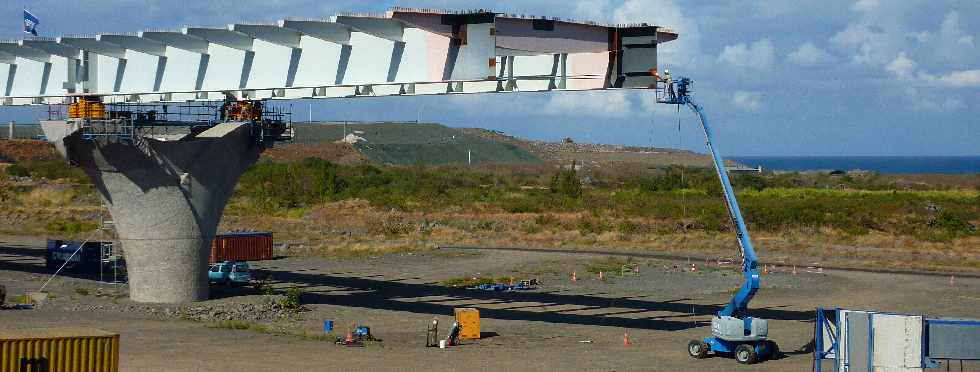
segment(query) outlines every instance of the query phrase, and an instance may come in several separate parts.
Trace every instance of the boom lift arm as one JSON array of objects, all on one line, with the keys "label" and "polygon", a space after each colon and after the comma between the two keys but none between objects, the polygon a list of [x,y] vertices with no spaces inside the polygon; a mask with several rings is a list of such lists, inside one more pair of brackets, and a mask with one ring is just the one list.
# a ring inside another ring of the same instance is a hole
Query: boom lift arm
[{"label": "boom lift arm", "polygon": [[687,78],[681,78],[676,81],[667,80],[664,94],[657,101],[661,103],[687,106],[698,115],[705,137],[707,148],[722,187],[729,215],[736,231],[743,261],[741,269],[745,279],[739,290],[726,306],[712,319],[712,337],[691,341],[688,346],[691,357],[700,358],[705,357],[709,351],[732,353],[740,363],[753,363],[761,358],[769,358],[778,354],[778,345],[767,339],[768,327],[766,320],[747,317],[746,312],[749,303],[759,288],[760,282],[757,257],[742,215],[722,157],[715,149],[713,143],[713,133],[702,107],[692,100],[690,94],[693,82]]}]

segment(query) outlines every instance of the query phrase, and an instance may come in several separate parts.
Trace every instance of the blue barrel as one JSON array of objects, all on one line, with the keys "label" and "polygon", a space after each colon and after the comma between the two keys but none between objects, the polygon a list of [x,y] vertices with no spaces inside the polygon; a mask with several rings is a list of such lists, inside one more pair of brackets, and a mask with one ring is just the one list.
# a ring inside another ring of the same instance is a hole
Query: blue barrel
[{"label": "blue barrel", "polygon": [[324,334],[325,333],[327,333],[332,332],[333,328],[333,321],[331,320],[324,320],[323,325]]}]

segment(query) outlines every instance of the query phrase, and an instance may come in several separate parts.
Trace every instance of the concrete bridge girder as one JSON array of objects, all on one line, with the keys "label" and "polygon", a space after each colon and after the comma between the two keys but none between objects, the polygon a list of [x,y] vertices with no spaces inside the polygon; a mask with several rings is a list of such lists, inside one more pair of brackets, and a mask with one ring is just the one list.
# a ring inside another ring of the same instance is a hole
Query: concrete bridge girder
[{"label": "concrete bridge girder", "polygon": [[236,49],[247,52],[253,52],[253,38],[243,33],[228,29],[189,27],[182,30],[185,34],[197,37],[208,41],[213,44],[218,44],[230,48]]},{"label": "concrete bridge girder", "polygon": [[125,49],[132,50],[159,57],[166,57],[166,45],[158,41],[132,35],[124,35],[102,34],[95,36],[97,40],[106,42],[117,45]]},{"label": "concrete bridge girder", "polygon": [[[105,34],[94,37],[60,37],[57,43],[78,51],[90,76],[80,76],[81,90],[110,96],[135,97],[146,103],[165,97],[205,99],[230,91],[262,98],[323,98],[344,97],[349,90],[360,96],[503,92],[563,89],[649,88],[653,80],[649,73],[656,68],[656,45],[676,38],[676,33],[647,25],[610,26],[551,19],[501,15],[490,12],[446,13],[400,8],[381,15],[348,14],[322,19],[286,19],[270,24],[235,23],[222,28],[190,27],[177,31],[146,31],[134,34]],[[18,89],[4,89],[3,105],[13,101],[36,102],[36,96],[66,94],[78,89],[78,84],[46,84],[41,71],[28,65],[16,71]],[[44,58],[66,57],[66,52],[47,43],[0,46],[16,64],[17,58],[45,63]],[[8,73],[16,68],[8,62]]]}]

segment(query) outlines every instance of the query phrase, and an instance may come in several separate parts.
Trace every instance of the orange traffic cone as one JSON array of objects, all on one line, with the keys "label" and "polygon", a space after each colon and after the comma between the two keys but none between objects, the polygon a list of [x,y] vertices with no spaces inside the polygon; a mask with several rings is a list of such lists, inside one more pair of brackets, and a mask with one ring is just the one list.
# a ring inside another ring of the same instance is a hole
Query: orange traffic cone
[{"label": "orange traffic cone", "polygon": [[764,265],[764,268],[762,274],[764,275],[768,275],[770,273],[768,265]]},{"label": "orange traffic cone", "polygon": [[623,345],[626,346],[631,346],[631,343],[629,335],[629,330],[625,328],[624,332]]},{"label": "orange traffic cone", "polygon": [[571,277],[571,281],[575,282],[576,280],[577,282],[577,277],[576,272],[573,272]]},{"label": "orange traffic cone", "polygon": [[348,329],[348,331],[346,335],[345,344],[350,344],[354,343],[354,340],[352,332],[353,332],[353,325],[352,327]]},{"label": "orange traffic cone", "polygon": [[698,270],[696,265],[692,263],[691,266],[690,271],[693,272],[697,272]]}]

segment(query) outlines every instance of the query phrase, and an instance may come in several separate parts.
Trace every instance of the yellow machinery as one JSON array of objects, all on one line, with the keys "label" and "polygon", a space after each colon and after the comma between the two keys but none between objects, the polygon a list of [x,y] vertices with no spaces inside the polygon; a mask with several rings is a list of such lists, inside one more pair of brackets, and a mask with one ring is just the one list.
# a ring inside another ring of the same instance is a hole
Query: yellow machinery
[{"label": "yellow machinery", "polygon": [[262,121],[263,106],[261,101],[236,101],[234,102],[226,102],[222,107],[222,119],[226,121]]},{"label": "yellow machinery", "polygon": [[465,339],[476,340],[481,338],[479,309],[474,308],[456,308],[454,310],[456,321],[460,327],[459,339]]},{"label": "yellow machinery", "polygon": [[68,106],[68,119],[104,119],[106,115],[105,105],[101,102],[101,96],[80,96],[78,97],[73,97],[74,102]]}]

